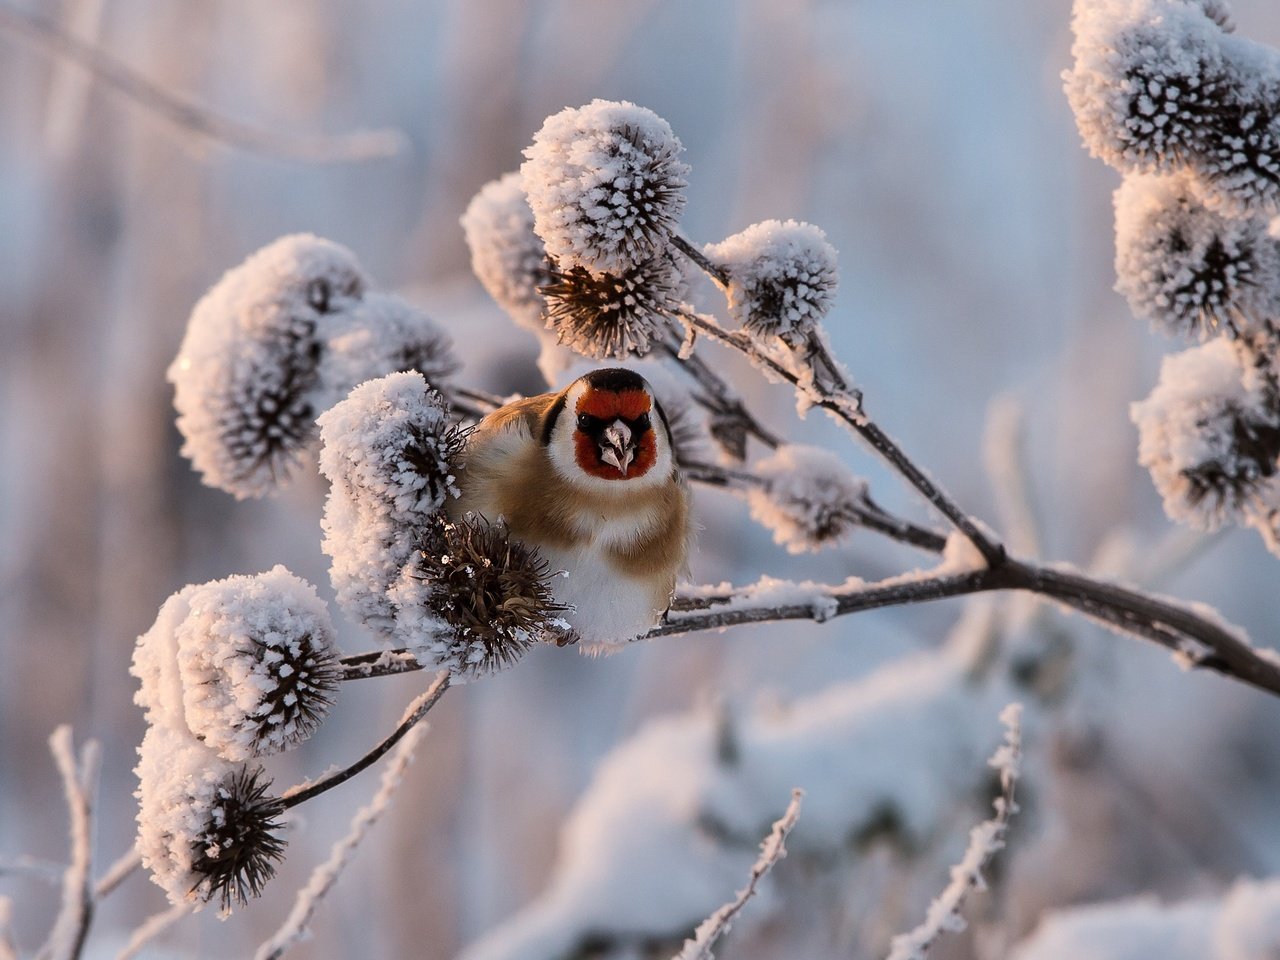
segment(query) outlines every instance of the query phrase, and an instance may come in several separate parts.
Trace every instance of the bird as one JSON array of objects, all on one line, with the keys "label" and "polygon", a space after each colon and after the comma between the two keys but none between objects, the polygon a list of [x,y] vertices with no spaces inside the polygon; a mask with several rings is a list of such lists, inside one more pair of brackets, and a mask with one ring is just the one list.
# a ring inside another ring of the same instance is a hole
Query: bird
[{"label": "bird", "polygon": [[554,597],[568,608],[563,616],[585,652],[599,653],[644,633],[664,615],[688,555],[691,529],[688,491],[677,465],[670,426],[649,382],[633,370],[603,367],[584,374],[560,391],[515,400],[486,415],[467,438],[458,479],[460,495],[451,508],[456,517],[470,513],[505,522],[513,538],[537,549],[549,566]]}]

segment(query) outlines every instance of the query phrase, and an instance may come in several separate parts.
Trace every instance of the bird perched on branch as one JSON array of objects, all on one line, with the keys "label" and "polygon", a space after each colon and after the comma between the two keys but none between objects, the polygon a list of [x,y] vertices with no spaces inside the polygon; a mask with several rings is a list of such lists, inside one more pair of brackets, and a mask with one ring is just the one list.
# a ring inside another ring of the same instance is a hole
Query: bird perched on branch
[{"label": "bird perched on branch", "polygon": [[591,371],[563,390],[515,401],[486,416],[469,438],[460,479],[461,496],[450,509],[504,518],[513,536],[538,549],[552,570],[555,598],[571,607],[564,617],[582,641],[596,648],[625,641],[649,629],[669,606],[677,573],[686,562],[690,528],[687,492],[676,465],[669,424],[647,381],[630,370],[614,368]]}]

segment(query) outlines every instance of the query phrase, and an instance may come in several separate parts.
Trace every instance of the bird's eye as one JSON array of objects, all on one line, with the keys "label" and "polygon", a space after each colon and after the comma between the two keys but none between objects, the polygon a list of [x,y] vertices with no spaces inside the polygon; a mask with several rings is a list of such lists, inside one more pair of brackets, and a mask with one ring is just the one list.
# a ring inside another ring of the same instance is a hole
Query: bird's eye
[{"label": "bird's eye", "polygon": [[650,415],[647,413],[642,414],[634,420],[635,428],[639,431],[648,430],[651,425]]},{"label": "bird's eye", "polygon": [[577,425],[579,429],[585,431],[590,429],[593,419],[589,414],[579,414],[577,418]]}]

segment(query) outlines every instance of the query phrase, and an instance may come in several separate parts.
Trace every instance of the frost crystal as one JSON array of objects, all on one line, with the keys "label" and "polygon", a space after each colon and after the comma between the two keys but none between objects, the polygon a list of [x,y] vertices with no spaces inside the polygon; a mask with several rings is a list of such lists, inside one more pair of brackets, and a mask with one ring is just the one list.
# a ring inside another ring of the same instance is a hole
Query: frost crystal
[{"label": "frost crystal", "polygon": [[186,724],[194,735],[225,760],[238,761],[282,752],[309,738],[327,714],[336,688],[337,673],[333,634],[328,611],[310,584],[280,566],[258,576],[234,576],[183,591],[190,612],[175,630],[177,661],[182,685]]},{"label": "frost crystal", "polygon": [[227,762],[184,733],[161,725],[150,727],[139,749],[140,760],[136,770],[139,780],[138,846],[143,864],[174,905],[194,901],[195,908],[217,897],[225,913],[234,901],[244,903],[249,896],[257,896],[274,873],[274,862],[280,859],[285,843],[275,835],[280,804],[268,795],[259,770]]},{"label": "frost crystal", "polygon": [[1233,344],[1217,338],[1201,346],[1164,359],[1158,385],[1147,399],[1132,405],[1131,416],[1139,431],[1139,462],[1149,470],[1170,517],[1203,529],[1213,529],[1227,519],[1239,519],[1240,512],[1251,513],[1275,498],[1273,479],[1280,454],[1280,418],[1272,391],[1245,374]]},{"label": "frost crystal", "polygon": [[683,148],[667,122],[650,111],[628,102],[596,100],[583,107],[566,109],[548,118],[525,151],[526,160],[521,169],[522,182],[533,214],[536,232],[546,244],[546,252],[569,268],[581,265],[593,271],[619,274],[662,251],[685,205],[684,190],[689,167],[678,158]]},{"label": "frost crystal", "polygon": [[513,664],[533,644],[545,638],[567,639],[560,616],[566,608],[554,599],[548,566],[537,551],[510,537],[505,525],[471,514],[454,522],[437,515],[426,530],[413,563],[405,568],[402,579],[389,593],[399,612],[398,636],[418,659],[449,669],[456,678],[484,676]]},{"label": "frost crystal", "polygon": [[549,283],[540,289],[546,300],[547,327],[556,332],[559,342],[588,357],[621,359],[647,353],[652,340],[658,337],[668,315],[679,309],[683,288],[683,275],[673,260],[663,254],[625,268],[618,274],[594,272],[581,266],[564,267],[555,260],[550,261]]},{"label": "frost crystal", "polygon": [[1229,23],[1224,6],[1214,0],[1076,0],[1074,67],[1064,75],[1066,90],[1085,144],[1093,154],[1121,170],[1170,172],[1190,167],[1211,186],[1210,202],[1230,212],[1275,212],[1280,203],[1280,56],[1274,50],[1225,34],[1223,23]]},{"label": "frost crystal", "polygon": [[470,252],[473,271],[491,297],[518,325],[537,331],[543,328],[543,301],[538,288],[547,282],[546,252],[542,241],[535,232],[533,214],[523,189],[520,172],[516,171],[488,183],[472,199],[460,220]]},{"label": "frost crystal", "polygon": [[363,384],[319,418],[321,438],[320,469],[332,484],[322,523],[325,535],[322,547],[332,559],[330,575],[339,602],[351,615],[388,637],[394,634],[394,607],[386,594],[416,550],[431,518],[457,490],[452,464],[462,445],[463,435],[451,421],[442,399],[417,372],[392,374]]},{"label": "frost crystal", "polygon": [[449,336],[441,326],[409,302],[395,295],[369,293],[340,328],[335,327],[326,341],[319,371],[324,390],[319,408],[326,409],[347,396],[352,389],[365,381],[397,372],[415,371],[422,374],[433,389],[448,397],[450,378],[460,367]]},{"label": "frost crystal", "polygon": [[860,504],[865,500],[867,489],[866,481],[853,474],[837,456],[823,449],[798,445],[786,445],[779,448],[772,456],[756,465],[756,472],[767,484],[766,488],[750,490],[749,501],[752,517],[773,532],[775,541],[792,553],[818,550],[842,538],[856,525]]},{"label": "frost crystal", "polygon": [[1232,334],[1280,316],[1280,244],[1268,234],[1268,223],[1262,218],[1230,218],[1206,207],[1196,194],[1194,178],[1187,176],[1130,175],[1115,193],[1117,290],[1126,297],[1135,314],[1175,335],[1205,337],[1225,329]]},{"label": "frost crystal", "polygon": [[824,232],[816,226],[791,220],[785,221],[769,220],[751,226],[719,243],[706,246],[707,255],[726,269],[730,276],[729,311],[746,329],[760,336],[781,336],[788,339],[805,333],[825,316],[833,303],[838,280],[835,249],[827,242]]},{"label": "frost crystal", "polygon": [[314,392],[319,382],[318,369],[322,347],[318,328],[326,317],[351,311],[363,296],[367,280],[353,255],[345,248],[310,235],[297,235],[280,238],[228,272],[195,306],[179,353],[167,374],[174,386],[179,428],[185,439],[183,450],[207,482],[240,498],[262,496],[290,473],[314,431]]}]

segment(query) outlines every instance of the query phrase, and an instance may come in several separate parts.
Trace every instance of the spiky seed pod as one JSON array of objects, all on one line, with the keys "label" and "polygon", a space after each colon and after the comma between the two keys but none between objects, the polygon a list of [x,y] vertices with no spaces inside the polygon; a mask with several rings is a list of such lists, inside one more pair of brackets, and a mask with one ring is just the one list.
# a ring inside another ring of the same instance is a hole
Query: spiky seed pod
[{"label": "spiky seed pod", "polygon": [[1134,312],[1172,335],[1200,338],[1223,332],[1234,337],[1280,317],[1280,243],[1270,236],[1264,218],[1231,218],[1206,207],[1199,197],[1193,176],[1129,175],[1115,193],[1117,290],[1125,296]]},{"label": "spiky seed pod", "polygon": [[729,307],[731,315],[751,333],[764,337],[778,336],[795,343],[826,315],[832,305],[838,283],[837,254],[819,227],[793,220],[767,220],[706,248],[708,256],[727,270],[730,278]]},{"label": "spiky seed pod", "polygon": [[180,351],[167,373],[174,386],[179,428],[185,439],[183,450],[207,483],[241,498],[263,496],[284,481],[314,434],[315,396],[323,347],[318,329],[325,318],[350,311],[363,296],[368,282],[353,255],[343,247],[307,234],[280,238],[228,272],[194,307]]},{"label": "spiky seed pod", "polygon": [[189,610],[174,632],[185,722],[192,733],[225,760],[241,761],[286,751],[310,737],[326,716],[336,693],[338,671],[333,629],[327,608],[311,585],[278,565],[269,572],[253,576],[234,576],[188,589],[183,595]]},{"label": "spiky seed pod", "polygon": [[1276,213],[1280,205],[1280,52],[1225,34],[1230,20],[1224,5],[1215,0],[1098,0],[1076,3],[1074,65],[1063,77],[1084,143],[1094,155],[1123,171],[1172,172],[1186,168],[1195,171],[1209,186],[1205,201],[1231,214]]},{"label": "spiky seed pod", "polygon": [[284,809],[279,800],[269,794],[270,781],[264,781],[262,768],[241,768],[234,771],[218,785],[207,810],[202,831],[192,842],[192,870],[198,879],[190,892],[206,902],[218,898],[223,913],[229,912],[233,902],[241,906],[260,895],[266,883],[275,876],[275,864],[282,860],[286,842],[276,834],[282,828],[279,818]]},{"label": "spiky seed pod", "polygon": [[752,518],[773,532],[774,540],[793,554],[817,551],[842,539],[856,526],[860,506],[867,496],[866,481],[852,473],[839,458],[827,450],[801,445],[783,445],[773,455],[757,464],[755,470],[767,485],[750,491],[748,497]]},{"label": "spiky seed pod", "polygon": [[549,283],[541,288],[547,311],[547,328],[556,332],[559,342],[585,356],[597,359],[619,359],[646,354],[668,316],[679,307],[683,292],[683,275],[673,260],[665,254],[627,267],[617,274],[594,272],[581,266],[565,266],[553,259],[549,261]]},{"label": "spiky seed pod", "polygon": [[547,282],[545,246],[534,230],[534,216],[524,192],[520,171],[514,171],[486,184],[472,199],[460,220],[470,252],[473,272],[493,299],[520,326],[536,331],[542,330],[544,303],[538,288]]},{"label": "spiky seed pod", "polygon": [[355,618],[390,639],[395,632],[395,612],[387,592],[418,548],[433,514],[458,492],[453,469],[466,435],[451,419],[443,401],[419,373],[397,373],[362,384],[318,419],[321,436],[320,468],[331,484],[322,523],[325,536],[321,547],[332,559],[330,575],[339,603]]},{"label": "spiky seed pod", "polygon": [[650,111],[628,102],[597,100],[583,107],[566,109],[548,118],[524,152],[527,159],[521,168],[522,184],[533,214],[536,233],[544,240],[547,253],[568,267],[582,266],[596,272],[619,274],[663,251],[684,207],[689,167],[678,158],[684,149],[667,122]]},{"label": "spiky seed pod", "polygon": [[393,373],[415,371],[422,374],[433,389],[448,399],[451,379],[461,365],[454,351],[452,340],[444,328],[412,304],[398,296],[371,292],[341,322],[327,325],[323,356],[319,371],[324,393],[318,402],[319,410],[325,410],[346,397],[358,384]]},{"label": "spiky seed pod", "polygon": [[272,875],[285,843],[277,834],[281,803],[270,795],[260,769],[224,761],[187,731],[163,725],[150,726],[139,749],[139,761],[136,771],[139,778],[138,845],[142,863],[173,904],[192,903],[197,910],[205,903],[218,898],[225,913],[236,902],[258,895]]},{"label": "spiky seed pod", "polygon": [[511,537],[504,523],[470,514],[456,521],[437,515],[424,535],[419,553],[391,594],[400,610],[400,639],[420,658],[449,669],[460,679],[486,675],[513,664],[535,643],[547,639],[566,640],[566,629],[560,617],[566,606],[555,600],[550,584],[551,571],[537,550]]},{"label": "spiky seed pod", "polygon": [[1273,394],[1243,369],[1237,349],[1227,340],[1214,339],[1201,346],[1164,358],[1158,385],[1147,399],[1132,405],[1131,416],[1139,431],[1139,462],[1150,471],[1168,516],[1202,529],[1214,529],[1227,520],[1237,520],[1256,503],[1273,500],[1277,461],[1280,456],[1280,409]]},{"label": "spiky seed pod", "polygon": [[1196,0],[1206,15],[1211,20],[1225,33],[1232,33],[1235,28],[1232,12],[1225,0]]}]

